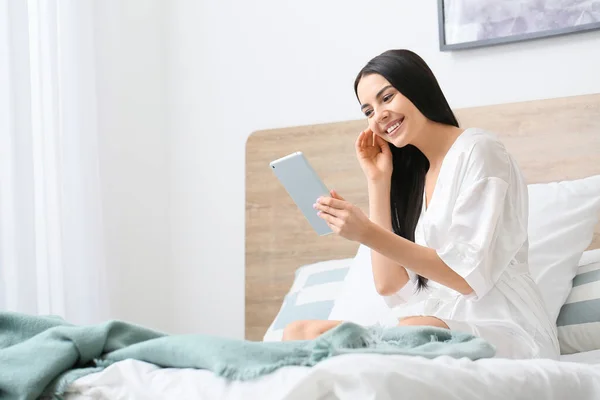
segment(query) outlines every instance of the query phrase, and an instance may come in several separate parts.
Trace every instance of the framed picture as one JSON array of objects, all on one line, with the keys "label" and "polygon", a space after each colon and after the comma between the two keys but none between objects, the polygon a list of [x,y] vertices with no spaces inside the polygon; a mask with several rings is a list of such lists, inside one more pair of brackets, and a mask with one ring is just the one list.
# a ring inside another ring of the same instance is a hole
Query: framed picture
[{"label": "framed picture", "polygon": [[600,29],[600,0],[438,0],[438,7],[440,50],[444,51],[487,46],[554,36],[596,29]]}]

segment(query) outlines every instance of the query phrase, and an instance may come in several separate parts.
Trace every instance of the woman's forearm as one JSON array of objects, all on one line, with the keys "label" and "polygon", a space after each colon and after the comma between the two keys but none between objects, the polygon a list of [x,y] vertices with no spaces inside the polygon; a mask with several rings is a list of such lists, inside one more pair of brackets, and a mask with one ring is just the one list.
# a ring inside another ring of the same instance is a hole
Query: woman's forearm
[{"label": "woman's forearm", "polygon": [[458,274],[442,261],[435,250],[427,247],[421,246],[399,236],[373,222],[369,228],[367,233],[361,242],[379,254],[401,265],[405,266],[416,273],[424,277],[432,280],[466,295],[472,293],[472,289],[465,279]]},{"label": "woman's forearm", "polygon": [[[384,295],[389,295],[394,293],[401,289],[408,282],[409,277],[404,267],[400,264],[374,250],[371,250],[371,261],[374,280],[376,288],[379,294]],[[387,231],[392,232],[390,200],[390,188],[389,183],[377,183],[369,182],[369,208],[370,220],[374,223]]]}]

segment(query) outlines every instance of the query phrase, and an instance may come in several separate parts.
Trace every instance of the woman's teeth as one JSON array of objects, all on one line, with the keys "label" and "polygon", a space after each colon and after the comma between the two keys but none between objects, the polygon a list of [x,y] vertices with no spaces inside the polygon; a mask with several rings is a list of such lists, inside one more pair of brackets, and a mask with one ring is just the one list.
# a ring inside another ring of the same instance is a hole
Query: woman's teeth
[{"label": "woman's teeth", "polygon": [[396,123],[388,128],[387,131],[388,135],[390,135],[400,126],[402,121],[400,121]]},{"label": "woman's teeth", "polygon": [[390,133],[398,127],[399,127],[400,123],[399,122],[395,124],[388,128],[387,132]]}]

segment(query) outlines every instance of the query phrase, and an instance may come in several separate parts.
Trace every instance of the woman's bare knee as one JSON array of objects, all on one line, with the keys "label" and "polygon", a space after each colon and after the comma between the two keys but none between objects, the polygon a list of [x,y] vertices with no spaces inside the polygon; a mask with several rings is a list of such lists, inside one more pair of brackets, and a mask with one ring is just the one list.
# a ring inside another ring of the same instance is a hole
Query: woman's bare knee
[{"label": "woman's bare knee", "polygon": [[449,329],[448,325],[440,319],[436,317],[428,316],[413,316],[409,317],[402,318],[399,322],[398,326],[431,326]]},{"label": "woman's bare knee", "polygon": [[287,325],[284,329],[282,340],[310,340],[315,338],[338,325],[342,321],[313,320],[298,320],[300,321],[295,321]]},{"label": "woman's bare knee", "polygon": [[287,340],[303,340],[305,335],[307,328],[311,321],[305,320],[300,320],[298,321],[294,321],[290,323],[284,328],[282,340],[286,341]]}]

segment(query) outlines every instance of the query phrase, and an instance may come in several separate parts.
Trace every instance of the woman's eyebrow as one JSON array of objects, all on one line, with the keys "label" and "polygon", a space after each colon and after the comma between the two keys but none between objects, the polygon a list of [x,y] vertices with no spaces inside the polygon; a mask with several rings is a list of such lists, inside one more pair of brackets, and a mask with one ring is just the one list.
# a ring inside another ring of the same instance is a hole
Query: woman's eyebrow
[{"label": "woman's eyebrow", "polygon": [[[384,91],[392,87],[392,85],[388,85],[379,90],[379,91],[376,95],[376,99],[378,98],[382,95]],[[361,106],[361,111],[365,108],[369,106],[369,105],[370,104],[366,103]]]}]

